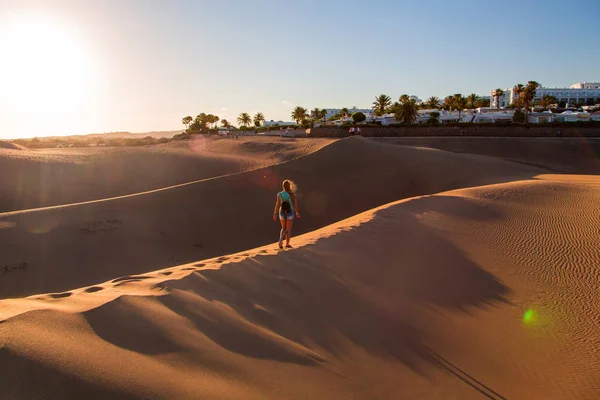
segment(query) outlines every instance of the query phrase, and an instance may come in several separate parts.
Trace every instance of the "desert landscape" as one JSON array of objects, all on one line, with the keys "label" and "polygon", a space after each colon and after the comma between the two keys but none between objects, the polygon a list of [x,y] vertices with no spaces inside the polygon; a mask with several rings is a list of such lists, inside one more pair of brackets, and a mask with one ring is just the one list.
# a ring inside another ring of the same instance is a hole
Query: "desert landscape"
[{"label": "desert landscape", "polygon": [[[325,139],[242,136],[239,140],[198,135],[190,140],[136,148],[29,149],[1,141],[0,152],[0,390],[3,399],[591,399],[600,398],[600,162],[597,138],[367,138]],[[293,249],[281,250],[276,246],[280,225],[270,217],[283,179],[292,179],[299,185],[298,200],[302,216],[294,225]]]}]

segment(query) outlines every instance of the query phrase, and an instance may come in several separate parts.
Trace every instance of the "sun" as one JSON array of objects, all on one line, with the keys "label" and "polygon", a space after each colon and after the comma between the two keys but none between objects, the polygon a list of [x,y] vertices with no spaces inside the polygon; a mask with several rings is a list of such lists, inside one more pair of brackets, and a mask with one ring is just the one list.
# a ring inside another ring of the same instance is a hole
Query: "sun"
[{"label": "sun", "polygon": [[0,65],[0,102],[16,112],[39,113],[43,114],[76,112],[81,106],[91,88],[92,83],[93,67],[87,50],[78,36],[77,32],[68,28],[65,24],[47,17],[36,15],[28,15],[14,18],[0,28],[0,53],[2,61]]}]

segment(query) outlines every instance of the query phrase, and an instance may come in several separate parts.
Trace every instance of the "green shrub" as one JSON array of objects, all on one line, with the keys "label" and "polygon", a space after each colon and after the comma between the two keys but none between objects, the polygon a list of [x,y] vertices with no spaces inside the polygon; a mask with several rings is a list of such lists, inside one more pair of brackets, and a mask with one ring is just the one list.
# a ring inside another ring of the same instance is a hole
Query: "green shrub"
[{"label": "green shrub", "polygon": [[356,112],[352,114],[352,118],[355,123],[359,123],[365,121],[366,119],[366,117],[364,113],[360,112]]}]

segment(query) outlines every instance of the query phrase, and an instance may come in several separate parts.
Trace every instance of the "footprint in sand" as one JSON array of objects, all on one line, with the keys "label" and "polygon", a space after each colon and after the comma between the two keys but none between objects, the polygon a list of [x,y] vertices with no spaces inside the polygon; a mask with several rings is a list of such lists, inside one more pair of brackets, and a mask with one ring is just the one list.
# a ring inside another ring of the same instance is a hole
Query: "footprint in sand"
[{"label": "footprint in sand", "polygon": [[71,296],[73,294],[70,292],[63,292],[65,293],[60,293],[50,294],[49,296],[53,298],[54,299],[66,298]]},{"label": "footprint in sand", "polygon": [[204,267],[205,265],[205,263],[198,263],[200,264],[195,264],[196,267]]},{"label": "footprint in sand", "polygon": [[130,276],[126,276],[118,278],[115,279],[110,282],[115,283],[126,281],[137,281],[145,279],[149,279],[152,277],[146,276],[137,276],[134,275]]},{"label": "footprint in sand", "polygon": [[103,287],[98,286],[95,286],[85,289],[86,294],[87,293],[92,293],[97,292],[103,290]]},{"label": "footprint in sand", "polygon": [[164,272],[160,272],[161,275],[167,276],[172,274],[172,272],[170,271],[166,271]]}]

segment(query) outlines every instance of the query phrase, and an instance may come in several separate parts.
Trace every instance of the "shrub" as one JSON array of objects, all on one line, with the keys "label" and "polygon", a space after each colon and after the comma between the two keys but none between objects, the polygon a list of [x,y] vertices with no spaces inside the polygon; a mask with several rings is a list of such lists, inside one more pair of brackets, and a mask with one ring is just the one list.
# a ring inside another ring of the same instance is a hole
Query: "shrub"
[{"label": "shrub", "polygon": [[366,117],[364,113],[360,112],[356,112],[352,114],[352,118],[355,123],[359,123],[365,121],[366,119]]},{"label": "shrub", "polygon": [[527,117],[524,111],[520,109],[516,109],[513,116],[513,122],[523,124],[524,124],[528,121],[526,119]]},{"label": "shrub", "polygon": [[438,112],[431,112],[429,118],[427,122],[429,124],[435,125],[439,124],[439,119],[440,113]]}]

